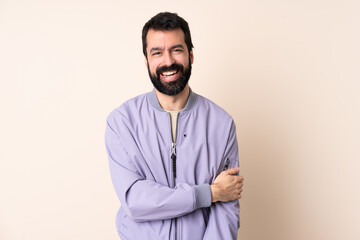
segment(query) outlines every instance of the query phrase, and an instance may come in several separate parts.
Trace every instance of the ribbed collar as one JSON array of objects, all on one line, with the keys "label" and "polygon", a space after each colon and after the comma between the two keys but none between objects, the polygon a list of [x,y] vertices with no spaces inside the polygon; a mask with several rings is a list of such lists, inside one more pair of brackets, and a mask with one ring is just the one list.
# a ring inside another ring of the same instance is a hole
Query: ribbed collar
[{"label": "ribbed collar", "polygon": [[[155,88],[149,93],[149,101],[154,108],[160,111],[165,112],[166,112],[161,106],[158,100],[156,95]],[[197,94],[193,92],[192,91],[190,87],[189,89],[189,95],[185,108],[180,112],[185,111],[189,111],[194,106],[196,102]]]}]

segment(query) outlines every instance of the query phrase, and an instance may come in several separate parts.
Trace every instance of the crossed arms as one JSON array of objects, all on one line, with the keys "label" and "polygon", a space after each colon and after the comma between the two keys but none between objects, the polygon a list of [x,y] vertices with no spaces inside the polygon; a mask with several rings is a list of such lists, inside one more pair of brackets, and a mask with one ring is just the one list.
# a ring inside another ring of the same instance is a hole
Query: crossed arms
[{"label": "crossed arms", "polygon": [[[243,179],[241,176],[236,175],[238,171],[238,152],[235,127],[233,123],[230,130],[229,139],[225,154],[237,160],[230,163],[231,168],[219,174],[211,185],[207,184],[197,185],[193,186],[187,183],[179,183],[173,188],[168,187],[149,179],[145,179],[136,166],[124,146],[136,148],[136,143],[128,140],[133,138],[130,132],[125,128],[117,128],[117,133],[112,126],[111,120],[108,120],[105,137],[106,147],[109,159],[110,169],[114,188],[127,215],[135,221],[141,222],[148,221],[169,219],[185,215],[199,208],[207,207],[211,207],[208,224],[205,234],[203,239],[218,237],[217,239],[236,239],[237,231],[239,224],[239,204],[237,200],[241,198]],[[223,220],[228,223],[226,227],[219,229],[216,227],[224,225]]]}]

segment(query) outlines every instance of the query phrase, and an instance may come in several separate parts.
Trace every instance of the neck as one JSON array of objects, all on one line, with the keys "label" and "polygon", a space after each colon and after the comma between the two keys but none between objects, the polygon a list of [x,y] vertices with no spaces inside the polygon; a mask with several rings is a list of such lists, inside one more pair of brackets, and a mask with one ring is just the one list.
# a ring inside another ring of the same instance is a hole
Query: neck
[{"label": "neck", "polygon": [[160,92],[156,89],[155,88],[156,95],[161,106],[164,110],[173,111],[178,111],[184,109],[188,99],[189,95],[189,88],[188,84],[187,84],[183,91],[182,90],[179,94],[172,96],[167,95]]}]

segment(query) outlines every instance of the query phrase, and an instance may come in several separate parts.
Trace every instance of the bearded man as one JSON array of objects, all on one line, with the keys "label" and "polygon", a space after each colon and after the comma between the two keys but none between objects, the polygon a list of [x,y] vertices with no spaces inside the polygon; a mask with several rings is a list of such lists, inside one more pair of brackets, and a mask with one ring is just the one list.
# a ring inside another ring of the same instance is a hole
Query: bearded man
[{"label": "bearded man", "polygon": [[156,15],[144,25],[142,33],[143,51],[150,78],[154,86],[152,91],[129,100],[110,113],[107,119],[105,139],[113,185],[120,201],[121,205],[116,217],[116,227],[122,240],[149,239],[153,240],[168,239],[186,240],[209,239],[236,239],[239,226],[239,203],[244,179],[238,175],[238,149],[235,125],[232,117],[221,108],[209,100],[195,93],[190,89],[188,81],[191,75],[191,67],[194,60],[190,31],[187,22],[175,13],[164,12]]}]

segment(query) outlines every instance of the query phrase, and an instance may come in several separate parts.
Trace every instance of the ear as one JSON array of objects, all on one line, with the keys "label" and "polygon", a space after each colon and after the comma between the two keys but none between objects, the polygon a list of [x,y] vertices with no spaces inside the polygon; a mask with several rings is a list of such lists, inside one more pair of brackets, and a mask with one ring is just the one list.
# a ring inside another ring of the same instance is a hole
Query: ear
[{"label": "ear", "polygon": [[193,50],[191,50],[190,53],[190,59],[192,65],[194,60]]}]

